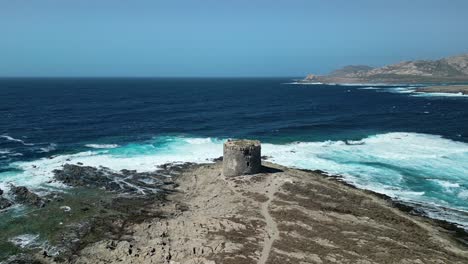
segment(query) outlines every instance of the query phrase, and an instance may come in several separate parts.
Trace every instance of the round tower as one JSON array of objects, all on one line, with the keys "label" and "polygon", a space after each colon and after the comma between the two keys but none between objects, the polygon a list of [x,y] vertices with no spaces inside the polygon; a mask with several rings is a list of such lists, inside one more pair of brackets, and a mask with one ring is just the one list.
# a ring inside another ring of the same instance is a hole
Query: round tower
[{"label": "round tower", "polygon": [[259,173],[261,168],[261,146],[260,141],[256,140],[230,140],[224,143],[223,160],[223,174],[227,177]]}]

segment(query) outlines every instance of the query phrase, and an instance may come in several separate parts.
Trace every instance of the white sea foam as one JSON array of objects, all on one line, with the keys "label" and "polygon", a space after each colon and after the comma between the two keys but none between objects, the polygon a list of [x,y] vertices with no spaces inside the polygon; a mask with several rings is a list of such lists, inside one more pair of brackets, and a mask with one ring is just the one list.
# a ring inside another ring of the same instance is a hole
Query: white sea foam
[{"label": "white sea foam", "polygon": [[50,143],[49,145],[45,147],[41,147],[40,150],[40,152],[45,153],[55,150],[57,148],[57,144],[53,143]]},{"label": "white sea foam", "polygon": [[103,166],[114,170],[131,169],[135,169],[140,172],[157,170],[157,166],[167,163],[176,162],[186,162],[203,163],[208,162],[212,159],[222,156],[222,141],[214,139],[176,138],[167,140],[166,144],[159,146],[155,146],[150,142],[142,144],[132,144],[112,149],[106,149],[87,151],[74,154],[64,155],[60,155],[49,158],[44,158],[32,161],[11,163],[11,167],[21,170],[19,172],[15,171],[11,171],[0,173],[0,182],[11,182],[32,187],[45,184],[53,177],[53,170],[60,169],[63,165],[68,163],[73,164],[81,163],[85,165],[94,167]]},{"label": "white sea foam", "polygon": [[[314,82],[310,83],[302,82],[293,82],[291,83],[286,83],[284,84],[305,85],[319,85],[342,86],[346,87],[351,86],[360,87],[359,90],[374,90],[387,92],[391,93],[408,94],[412,96],[419,97],[468,97],[468,94],[458,93],[449,93],[435,92],[431,93],[423,92],[419,92],[414,88],[426,86],[422,84],[410,84],[412,85],[404,84],[388,84],[382,83],[380,84],[376,83],[372,84],[360,83],[326,83]],[[366,86],[362,88],[361,86]]]},{"label": "white sea foam", "polygon": [[460,186],[460,184],[459,183],[449,182],[451,181],[437,180],[431,180],[435,182],[444,188],[448,190],[455,188],[459,188]]},{"label": "white sea foam", "polygon": [[464,98],[468,97],[468,95],[461,93],[446,93],[436,92],[432,93],[422,92],[416,92],[411,96],[420,97],[466,97]]},{"label": "white sea foam", "polygon": [[362,90],[377,90],[391,93],[408,94],[415,97],[468,97],[468,95],[460,93],[448,93],[436,92],[432,93],[424,92],[419,92],[415,89],[413,88],[418,87],[423,85],[410,85],[412,86],[393,87],[395,86],[379,87],[373,87],[375,86],[359,88],[357,89]]},{"label": "white sea foam", "polygon": [[21,248],[31,248],[39,245],[38,244],[39,235],[35,234],[24,234],[11,238],[9,241],[15,245]]},{"label": "white sea foam", "polygon": [[[458,210],[468,211],[468,204],[465,202],[468,198],[468,144],[447,139],[434,135],[411,133],[388,133],[368,137],[358,141],[299,142],[279,145],[266,143],[262,144],[262,155],[269,156],[271,161],[282,165],[306,169],[317,169],[325,171],[332,175],[341,175],[349,182],[359,187],[385,194],[403,201],[415,202],[442,207],[451,207]],[[66,163],[75,164],[79,162],[89,166],[104,166],[115,170],[128,169],[135,169],[139,171],[153,171],[161,164],[173,162],[186,162],[205,163],[222,155],[223,140],[210,138],[160,137],[153,141],[126,145],[108,149],[98,149],[67,155],[63,155],[26,162],[16,162],[10,165],[20,170],[0,173],[0,185],[11,182],[28,186],[44,185],[53,177],[53,170],[61,168]]]},{"label": "white sea foam", "polygon": [[196,145],[205,144],[209,144],[213,142],[213,139],[211,138],[188,138],[183,140],[187,142],[187,143]]},{"label": "white sea foam", "polygon": [[415,91],[414,89],[407,87],[394,87],[392,88],[385,88],[384,91],[392,93],[409,94],[414,93]]},{"label": "white sea foam", "polygon": [[107,149],[116,148],[120,146],[116,144],[115,144],[86,144],[85,146],[90,148],[99,149]]},{"label": "white sea foam", "polygon": [[0,154],[7,154],[11,153],[10,150],[6,149],[0,149]]},{"label": "white sea foam", "polygon": [[404,86],[408,86],[415,87],[424,86],[421,84],[402,84],[404,83],[399,84],[379,83],[332,83],[314,82],[294,81],[289,83],[285,83],[283,84],[302,85],[320,85],[341,86],[358,86],[356,87],[363,86],[378,86],[387,87]]},{"label": "white sea foam", "polygon": [[13,142],[17,142],[22,144],[26,146],[32,146],[35,144],[31,143],[27,143],[20,139],[17,139],[7,135],[0,135],[0,138],[2,138],[9,141]]},{"label": "white sea foam", "polygon": [[[409,86],[406,84],[398,84],[380,83],[330,83],[330,85],[345,86],[370,86],[368,87],[375,86],[389,87],[404,86]],[[412,86],[416,86],[418,85],[414,85]]]},{"label": "white sea foam", "polygon": [[[464,190],[461,185],[456,188],[455,182],[461,181],[468,184],[468,144],[445,139],[439,136],[413,133],[389,133],[369,137],[361,141],[365,144],[350,145],[345,142],[337,141],[298,143],[282,145],[263,144],[262,154],[273,157],[269,160],[283,165],[306,169],[319,169],[330,173],[344,176],[347,181],[359,187],[382,193],[401,200],[431,203],[446,207],[449,202],[443,197],[426,192],[438,190],[421,190],[420,186],[428,184],[428,178],[441,180],[438,184],[445,184],[442,188],[449,188],[453,194],[449,199],[456,199],[456,195]],[[468,210],[468,205],[455,205],[457,209]]]},{"label": "white sea foam", "polygon": [[459,192],[457,196],[459,196],[457,197],[464,200],[468,200],[468,190],[464,190],[460,192]]},{"label": "white sea foam", "polygon": [[379,90],[383,88],[378,87],[364,87],[362,88],[357,88],[360,90]]}]

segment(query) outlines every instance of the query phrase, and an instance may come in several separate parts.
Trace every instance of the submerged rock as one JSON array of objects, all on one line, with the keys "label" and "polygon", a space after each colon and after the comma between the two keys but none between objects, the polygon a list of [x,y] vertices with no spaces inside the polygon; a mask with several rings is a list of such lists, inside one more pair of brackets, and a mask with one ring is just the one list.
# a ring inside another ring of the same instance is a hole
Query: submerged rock
[{"label": "submerged rock", "polygon": [[11,189],[12,194],[16,197],[15,198],[18,202],[22,203],[39,207],[43,207],[47,204],[46,203],[40,196],[32,192],[27,188],[23,186],[13,186]]},{"label": "submerged rock", "polygon": [[0,210],[6,209],[7,208],[13,205],[13,203],[9,200],[3,197],[0,197]]},{"label": "submerged rock", "polygon": [[0,196],[3,195],[4,192],[1,188],[0,191]]}]

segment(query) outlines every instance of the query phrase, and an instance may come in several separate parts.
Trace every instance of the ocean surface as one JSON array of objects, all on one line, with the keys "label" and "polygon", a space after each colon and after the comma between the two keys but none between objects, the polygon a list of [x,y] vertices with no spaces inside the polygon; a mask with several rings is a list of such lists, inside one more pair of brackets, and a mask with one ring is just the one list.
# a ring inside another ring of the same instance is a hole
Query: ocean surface
[{"label": "ocean surface", "polygon": [[81,163],[92,166],[105,166],[115,170],[128,169],[151,171],[161,164],[169,162],[208,162],[222,155],[222,142],[229,138],[249,138],[262,140],[262,153],[272,162],[304,169],[319,169],[333,175],[341,175],[349,182],[361,188],[369,189],[418,206],[431,217],[447,220],[468,228],[468,97],[459,95],[415,93],[414,87],[400,86],[339,85],[299,85],[286,78],[220,79],[0,79],[0,188],[7,191],[10,183],[27,186],[33,189],[63,188],[56,183],[50,183],[52,171],[66,163]]}]

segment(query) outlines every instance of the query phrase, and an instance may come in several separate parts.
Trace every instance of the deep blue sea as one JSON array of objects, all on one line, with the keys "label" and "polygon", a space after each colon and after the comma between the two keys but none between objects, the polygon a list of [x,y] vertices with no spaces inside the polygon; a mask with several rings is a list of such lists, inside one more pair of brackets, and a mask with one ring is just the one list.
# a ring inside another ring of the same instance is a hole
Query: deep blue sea
[{"label": "deep blue sea", "polygon": [[262,140],[262,154],[268,156],[270,161],[299,168],[323,170],[331,174],[338,174],[357,186],[389,195],[397,199],[420,205],[430,217],[446,219],[468,227],[468,96],[414,93],[414,87],[311,85],[294,84],[289,78],[187,79],[69,79],[0,79],[0,188],[8,190],[8,183],[25,185],[33,188],[61,188],[49,182],[53,170],[67,163],[82,163],[93,166],[104,166],[117,170],[126,168],[147,172],[166,162],[207,162],[222,155],[222,142],[229,138],[249,138]]}]

